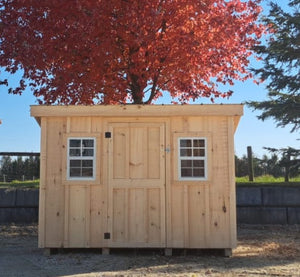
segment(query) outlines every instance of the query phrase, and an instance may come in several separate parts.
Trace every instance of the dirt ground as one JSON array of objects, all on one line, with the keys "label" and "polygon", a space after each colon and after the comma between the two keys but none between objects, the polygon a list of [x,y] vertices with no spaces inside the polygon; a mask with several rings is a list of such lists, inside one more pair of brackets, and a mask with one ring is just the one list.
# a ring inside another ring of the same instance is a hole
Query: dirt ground
[{"label": "dirt ground", "polygon": [[121,277],[130,276],[187,276],[191,277],[202,276],[256,276],[300,276],[300,226],[259,226],[247,225],[238,227],[238,247],[234,250],[231,258],[223,257],[214,252],[186,253],[179,252],[171,257],[166,257],[159,251],[143,251],[139,250],[133,251],[117,251],[108,256],[99,254],[99,250],[70,250],[50,256],[44,255],[43,249],[37,249],[37,225],[0,225],[0,276],[6,277],[13,276],[78,276],[83,277],[117,276]]}]

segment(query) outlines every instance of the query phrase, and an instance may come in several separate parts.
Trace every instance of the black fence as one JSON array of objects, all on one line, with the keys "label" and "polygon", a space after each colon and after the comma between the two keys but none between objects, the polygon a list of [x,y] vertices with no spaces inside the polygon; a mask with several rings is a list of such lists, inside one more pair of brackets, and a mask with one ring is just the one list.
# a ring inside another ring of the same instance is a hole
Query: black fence
[{"label": "black fence", "polygon": [[[267,186],[259,186],[237,187],[237,224],[278,224],[285,225],[300,224],[300,186],[287,186],[269,185]],[[37,222],[38,218],[39,194],[39,189],[10,189],[0,188],[0,223],[16,223]]]}]

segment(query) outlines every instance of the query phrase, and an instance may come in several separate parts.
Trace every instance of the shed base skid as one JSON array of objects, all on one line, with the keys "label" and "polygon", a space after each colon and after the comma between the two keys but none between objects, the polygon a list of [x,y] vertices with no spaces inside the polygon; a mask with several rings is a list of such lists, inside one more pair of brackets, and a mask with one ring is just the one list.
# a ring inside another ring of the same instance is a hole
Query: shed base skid
[{"label": "shed base skid", "polygon": [[165,256],[172,256],[172,248],[166,248],[165,251]]},{"label": "shed base skid", "polygon": [[102,255],[109,255],[110,253],[110,248],[102,248]]},{"label": "shed base skid", "polygon": [[[168,257],[175,256],[204,256],[208,255],[228,257],[232,257],[232,249],[230,248],[221,249],[217,248],[217,249],[212,248],[206,249],[177,248],[44,248],[44,256],[49,256],[59,254],[68,253],[71,251],[91,251],[96,254],[108,255],[115,254],[126,254],[124,255],[132,254],[137,255],[137,254],[141,255],[145,255],[154,254],[163,256],[164,255]],[[94,251],[99,249],[101,251]]]},{"label": "shed base skid", "polygon": [[224,251],[223,255],[225,256],[223,257],[231,257],[232,255],[232,249],[231,248],[228,248],[223,250]]},{"label": "shed base skid", "polygon": [[46,256],[57,255],[55,254],[63,253],[64,249],[62,248],[45,248],[44,251],[44,255]]}]

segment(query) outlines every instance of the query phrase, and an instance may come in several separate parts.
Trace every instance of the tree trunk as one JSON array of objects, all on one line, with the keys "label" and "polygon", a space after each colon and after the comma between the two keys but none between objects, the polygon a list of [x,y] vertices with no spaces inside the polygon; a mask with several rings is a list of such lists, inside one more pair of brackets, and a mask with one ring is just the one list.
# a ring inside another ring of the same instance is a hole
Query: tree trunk
[{"label": "tree trunk", "polygon": [[143,104],[143,89],[142,91],[141,87],[138,82],[138,77],[136,75],[132,74],[129,76],[131,77],[131,81],[130,88],[133,101],[133,104]]}]

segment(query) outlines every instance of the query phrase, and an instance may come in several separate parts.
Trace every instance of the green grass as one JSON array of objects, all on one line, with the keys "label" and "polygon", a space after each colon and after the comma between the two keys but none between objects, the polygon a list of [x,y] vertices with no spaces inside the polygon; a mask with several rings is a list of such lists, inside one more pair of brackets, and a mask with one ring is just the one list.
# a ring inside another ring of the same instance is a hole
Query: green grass
[{"label": "green grass", "polygon": [[20,181],[4,182],[0,182],[0,188],[39,188],[39,180],[35,180],[33,181]]},{"label": "green grass", "polygon": [[[284,177],[280,177],[276,178],[271,175],[265,175],[263,176],[259,176],[254,178],[254,181],[256,182],[260,182],[267,183],[265,182],[272,183],[284,182]],[[249,177],[247,176],[243,176],[245,177],[236,177],[236,182],[249,182]],[[300,182],[300,176],[294,178],[290,178],[290,182]]]},{"label": "green grass", "polygon": [[[249,180],[248,176],[240,177],[236,177],[236,184],[239,186],[250,186],[269,185],[285,185],[300,186],[300,176],[293,178],[290,179],[290,182],[284,182],[284,178],[282,177],[276,178],[272,176],[268,175],[264,176],[255,177],[253,182],[249,182]],[[4,182],[0,182],[0,188],[39,188],[39,180],[35,180],[33,181],[20,181]]]},{"label": "green grass", "polygon": [[263,176],[259,176],[254,178],[254,182],[250,182],[248,176],[240,177],[236,177],[236,184],[239,186],[247,186],[275,185],[280,185],[278,186],[285,185],[300,186],[300,176],[294,178],[290,178],[290,180],[289,182],[285,182],[284,179],[284,177],[280,177],[276,178],[270,175],[265,175]]}]

